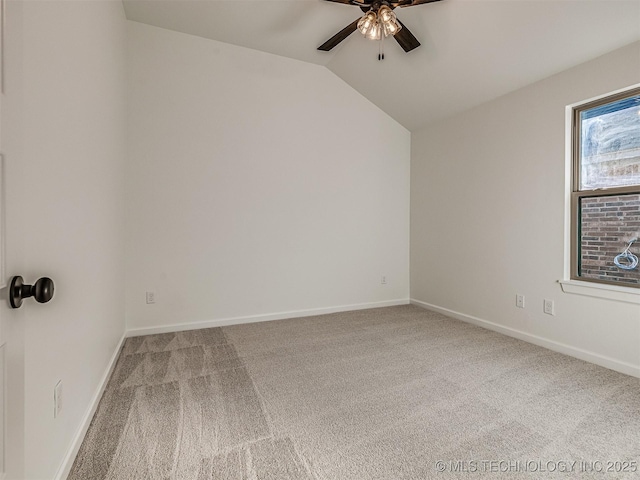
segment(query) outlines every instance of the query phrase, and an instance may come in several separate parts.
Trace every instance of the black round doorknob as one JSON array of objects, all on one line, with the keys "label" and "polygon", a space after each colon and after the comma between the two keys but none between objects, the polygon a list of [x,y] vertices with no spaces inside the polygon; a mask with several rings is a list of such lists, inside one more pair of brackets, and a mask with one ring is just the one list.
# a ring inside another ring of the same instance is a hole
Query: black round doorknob
[{"label": "black round doorknob", "polygon": [[9,295],[10,303],[13,308],[19,308],[22,304],[23,299],[31,297],[34,297],[38,303],[46,303],[51,300],[54,294],[54,283],[49,277],[43,277],[36,281],[34,285],[28,285],[23,283],[23,278],[20,276],[14,276],[11,281],[9,291]]}]

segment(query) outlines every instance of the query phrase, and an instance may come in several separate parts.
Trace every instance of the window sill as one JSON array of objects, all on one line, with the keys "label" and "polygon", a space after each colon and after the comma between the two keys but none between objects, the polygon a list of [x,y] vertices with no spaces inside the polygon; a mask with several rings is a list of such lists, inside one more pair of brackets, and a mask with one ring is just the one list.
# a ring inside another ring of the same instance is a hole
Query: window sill
[{"label": "window sill", "polygon": [[632,287],[625,287],[612,285],[600,284],[589,282],[583,282],[575,280],[560,280],[559,282],[564,293],[576,294],[605,299],[635,304],[640,305],[640,290]]}]

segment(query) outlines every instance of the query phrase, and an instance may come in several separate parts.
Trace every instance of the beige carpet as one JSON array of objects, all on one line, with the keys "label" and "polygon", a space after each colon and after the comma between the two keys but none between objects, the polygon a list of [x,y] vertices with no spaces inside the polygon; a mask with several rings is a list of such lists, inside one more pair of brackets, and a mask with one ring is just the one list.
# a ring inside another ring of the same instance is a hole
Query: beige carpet
[{"label": "beige carpet", "polygon": [[514,479],[563,478],[639,478],[640,460],[640,380],[412,306],[404,306],[133,338],[128,339],[69,476],[71,480],[106,479],[296,479],[366,480],[371,479],[492,478]]}]

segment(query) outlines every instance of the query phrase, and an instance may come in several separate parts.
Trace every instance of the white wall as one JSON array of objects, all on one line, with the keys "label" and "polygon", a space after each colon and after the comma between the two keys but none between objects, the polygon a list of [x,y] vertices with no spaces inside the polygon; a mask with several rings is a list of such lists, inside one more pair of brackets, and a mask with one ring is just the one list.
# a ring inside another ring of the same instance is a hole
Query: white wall
[{"label": "white wall", "polygon": [[[127,174],[127,324],[132,329],[215,321],[233,318],[338,307],[408,299],[409,176],[410,136],[408,131],[323,67],[129,21],[129,158]],[[145,291],[156,291],[156,304],[145,304]],[[388,277],[388,285],[381,285],[381,275]]]},{"label": "white wall", "polygon": [[[416,300],[543,339],[565,345],[573,353],[627,372],[640,374],[640,305],[562,293],[557,281],[563,278],[565,209],[565,106],[640,82],[640,43],[636,43],[507,95],[462,114],[431,125],[412,135],[411,233],[411,297]],[[555,300],[556,316],[543,315],[543,298]],[[526,295],[525,310],[515,308],[515,293]]]},{"label": "white wall", "polygon": [[[24,349],[23,373],[11,366],[9,388],[12,414],[23,410],[24,433],[19,424],[9,432],[9,478],[46,479],[54,478],[85,417],[110,359],[124,332],[124,161],[126,157],[125,121],[125,20],[121,1],[35,1],[9,1],[7,47],[8,53],[6,103],[2,112],[7,186],[7,274],[23,276],[28,283],[49,275],[56,283],[55,297],[45,306],[28,299],[20,310],[3,310],[4,322],[13,328],[20,324]],[[53,389],[58,380],[63,380],[63,409],[60,417],[53,419]],[[20,340],[8,330],[7,345]],[[22,395],[24,405],[15,405]]]}]

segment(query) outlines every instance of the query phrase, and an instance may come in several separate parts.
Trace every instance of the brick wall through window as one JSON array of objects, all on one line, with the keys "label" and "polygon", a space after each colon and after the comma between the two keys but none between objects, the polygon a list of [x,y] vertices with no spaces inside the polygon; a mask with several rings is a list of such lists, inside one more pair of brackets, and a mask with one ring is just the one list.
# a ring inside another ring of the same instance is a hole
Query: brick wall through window
[{"label": "brick wall through window", "polygon": [[640,284],[640,266],[633,270],[625,270],[618,267],[614,264],[614,258],[624,250],[632,238],[638,238],[638,242],[631,247],[630,251],[640,257],[640,194],[627,195],[592,197],[582,198],[580,211],[581,219],[581,247],[580,251],[581,271],[581,277],[625,283],[635,285]]}]

